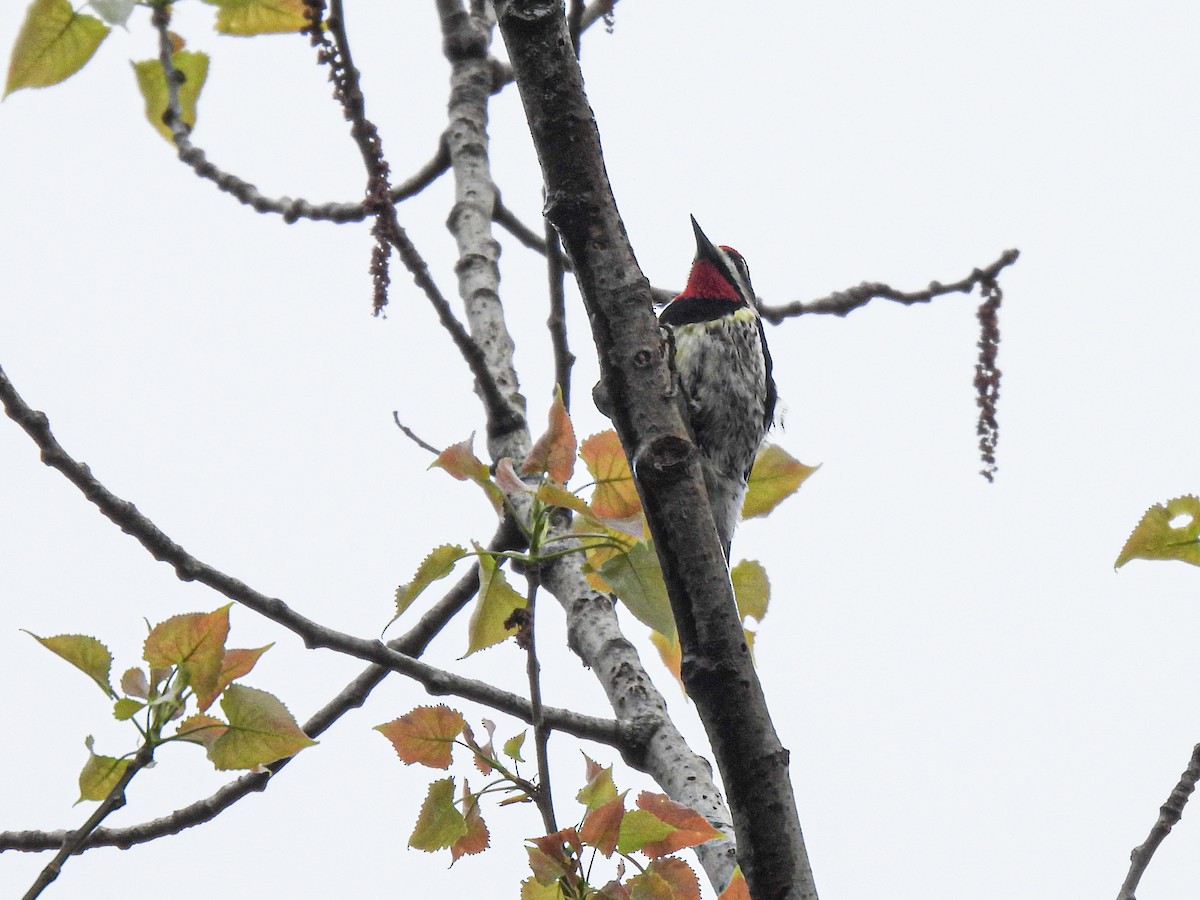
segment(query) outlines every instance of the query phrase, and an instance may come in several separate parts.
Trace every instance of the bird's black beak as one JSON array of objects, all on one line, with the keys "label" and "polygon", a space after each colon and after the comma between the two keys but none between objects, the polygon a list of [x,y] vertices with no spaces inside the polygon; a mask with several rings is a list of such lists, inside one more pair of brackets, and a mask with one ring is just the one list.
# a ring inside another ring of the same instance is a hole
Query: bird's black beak
[{"label": "bird's black beak", "polygon": [[706,258],[713,261],[719,260],[719,255],[716,247],[707,237],[704,233],[693,215],[691,221],[696,239],[697,251],[697,258]]}]

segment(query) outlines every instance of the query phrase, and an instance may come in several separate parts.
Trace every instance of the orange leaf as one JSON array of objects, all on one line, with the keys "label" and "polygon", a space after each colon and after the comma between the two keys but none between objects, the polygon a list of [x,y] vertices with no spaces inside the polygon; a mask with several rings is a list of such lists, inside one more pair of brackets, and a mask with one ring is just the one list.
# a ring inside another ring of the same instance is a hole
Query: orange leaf
[{"label": "orange leaf", "polygon": [[591,436],[583,442],[580,454],[595,482],[591,505],[597,516],[605,519],[626,520],[641,513],[640,503],[625,454],[616,432],[611,429]]},{"label": "orange leaf", "polygon": [[498,513],[502,515],[504,507],[504,498],[502,492],[491,479],[488,466],[476,457],[473,451],[473,435],[465,440],[446,449],[431,463],[430,468],[441,468],[459,481],[472,481],[479,484]]},{"label": "orange leaf", "polygon": [[745,878],[739,866],[735,867],[733,875],[730,882],[724,890],[720,894],[718,900],[751,900],[751,898]]},{"label": "orange leaf", "polygon": [[698,812],[674,801],[664,795],[644,791],[637,797],[637,806],[677,829],[661,840],[645,844],[641,849],[647,856],[654,857],[660,856],[724,836],[716,829]]},{"label": "orange leaf", "polygon": [[573,473],[577,447],[573,428],[562,400],[561,389],[556,389],[555,396],[549,411],[547,431],[537,440],[521,468],[521,472],[527,474],[544,472],[561,484],[565,484]]},{"label": "orange leaf", "polygon": [[444,705],[419,707],[399,718],[374,728],[391,741],[398,755],[405,764],[419,763],[436,769],[448,769],[452,759],[451,753],[452,743],[462,732],[466,724],[462,714]]}]

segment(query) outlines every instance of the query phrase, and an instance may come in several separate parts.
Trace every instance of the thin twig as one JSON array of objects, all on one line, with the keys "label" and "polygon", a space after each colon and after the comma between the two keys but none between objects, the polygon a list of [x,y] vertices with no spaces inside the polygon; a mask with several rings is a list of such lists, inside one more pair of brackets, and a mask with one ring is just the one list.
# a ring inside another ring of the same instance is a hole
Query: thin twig
[{"label": "thin twig", "polygon": [[774,324],[778,324],[787,318],[808,314],[829,314],[843,316],[875,299],[886,299],[906,305],[929,302],[936,297],[956,292],[969,293],[978,285],[996,281],[1000,272],[1019,258],[1019,250],[1005,250],[996,261],[984,269],[976,269],[968,276],[952,284],[931,283],[926,290],[911,292],[900,291],[886,284],[865,282],[855,287],[814,300],[805,302],[796,301],[782,306],[762,306],[759,311],[764,319]]},{"label": "thin twig", "polygon": [[513,617],[519,624],[517,643],[527,653],[527,674],[529,686],[538,774],[538,786],[533,795],[548,835],[557,832],[552,793],[548,752],[549,730],[544,719],[540,677],[540,668],[536,647],[536,599],[539,583],[538,571],[535,564],[526,573],[528,584],[525,609],[515,612]]},{"label": "thin twig", "polygon": [[398,415],[398,411],[393,411],[393,416],[395,423],[402,432],[411,440],[420,447],[436,456],[441,452],[435,447],[422,439],[413,431],[402,423]]},{"label": "thin twig", "polygon": [[563,256],[559,250],[559,239],[553,226],[548,220],[545,224],[547,245],[551,252],[547,253],[547,271],[550,299],[550,312],[547,323],[550,333],[554,355],[556,384],[560,387],[564,406],[569,412],[571,391],[571,374],[576,358],[570,351],[567,332],[565,298],[564,269],[561,263]]},{"label": "thin twig", "polygon": [[[352,126],[351,132],[368,172],[366,207],[376,216],[375,235],[378,242],[373,255],[372,270],[375,281],[375,310],[378,314],[386,304],[388,279],[386,243],[394,247],[416,284],[422,289],[474,376],[488,416],[489,433],[501,433],[523,426],[524,418],[507,403],[486,363],[485,355],[457,318],[430,273],[427,265],[399,223],[394,206],[387,200],[389,171],[377,128],[367,118],[357,70],[352,63],[341,0],[332,0],[327,30],[321,27],[325,6],[323,0],[304,0],[313,20],[309,30],[312,44],[318,48],[319,61],[329,66],[336,96]],[[333,36],[333,44],[326,35],[326,31]]]},{"label": "thin twig", "polygon": [[80,828],[67,834],[59,850],[40,873],[22,899],[33,900],[42,894],[43,890],[57,879],[67,859],[79,850],[107,816],[124,806],[126,802],[125,791],[134,776],[151,762],[153,757],[153,745],[146,742],[129,762],[120,778],[94,812]]},{"label": "thin twig", "polygon": [[[268,765],[268,772],[247,774],[225,785],[213,794],[163,817],[125,828],[98,828],[83,845],[83,849],[105,846],[129,847],[154,840],[212,820],[229,807],[248,795],[265,790],[294,757],[286,757]],[[430,642],[476,593],[479,585],[478,568],[472,567],[447,594],[430,608],[407,633],[387,643],[389,648],[413,657],[421,656]],[[304,733],[316,739],[349,711],[362,707],[370,694],[392,671],[386,666],[371,664],[303,724]],[[61,847],[69,832],[22,831],[0,833],[0,850],[44,851]],[[486,547],[492,551],[519,549],[523,544],[523,537],[512,518],[506,518]]]},{"label": "thin twig", "polygon": [[[260,213],[278,213],[289,225],[300,219],[341,223],[362,220],[371,215],[365,204],[333,201],[315,205],[304,199],[266,196],[253,184],[219,167],[208,160],[206,153],[191,140],[190,131],[183,119],[179,96],[179,87],[183,77],[174,64],[168,31],[170,12],[169,7],[156,7],[151,20],[159,32],[160,60],[168,86],[167,112],[164,120],[170,127],[180,160],[191,168],[198,177],[213,182],[219,189]],[[435,155],[407,180],[389,191],[391,202],[398,203],[421,192],[449,169],[449,156],[443,134]]]},{"label": "thin twig", "polygon": [[[45,415],[28,407],[0,367],[0,398],[7,414],[23,428],[41,449],[42,462],[64,474],[108,519],[140,542],[154,558],[171,564],[180,580],[199,582],[299,635],[309,648],[327,648],[383,666],[415,679],[434,695],[451,694],[478,702],[532,723],[532,711],[529,703],[523,698],[483,682],[450,673],[393,650],[378,641],[362,639],[325,627],[293,610],[280,599],[269,597],[192,556],[137,510],[134,505],[110,492],[87,468],[65,452],[52,433]],[[624,731],[618,723],[563,710],[546,710],[546,720],[555,728],[604,743],[620,742]]]},{"label": "thin twig", "polygon": [[1165,803],[1160,808],[1159,815],[1146,840],[1131,852],[1131,866],[1119,892],[1117,900],[1135,900],[1135,893],[1141,878],[1159,846],[1175,825],[1180,821],[1183,810],[1200,777],[1200,743],[1194,747],[1186,769]]}]

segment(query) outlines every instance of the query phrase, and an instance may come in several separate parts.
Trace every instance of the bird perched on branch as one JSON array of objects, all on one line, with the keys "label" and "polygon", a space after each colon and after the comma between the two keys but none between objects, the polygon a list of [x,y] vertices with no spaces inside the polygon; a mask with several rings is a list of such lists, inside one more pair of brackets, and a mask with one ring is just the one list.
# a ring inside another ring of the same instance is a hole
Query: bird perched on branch
[{"label": "bird perched on branch", "polygon": [[771,359],[745,259],[728,246],[715,246],[692,217],[697,249],[685,289],[662,310],[658,322],[670,333],[673,370],[678,380],[685,418],[701,455],[706,488],[727,562],[755,455],[773,421],[776,399]]}]

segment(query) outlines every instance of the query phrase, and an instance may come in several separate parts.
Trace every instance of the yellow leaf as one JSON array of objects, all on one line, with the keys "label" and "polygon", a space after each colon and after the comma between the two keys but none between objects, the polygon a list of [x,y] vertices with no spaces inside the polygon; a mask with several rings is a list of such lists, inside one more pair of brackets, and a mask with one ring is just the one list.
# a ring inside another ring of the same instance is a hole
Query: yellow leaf
[{"label": "yellow leaf", "polygon": [[74,12],[69,0],[35,0],[29,7],[13,48],[5,89],[5,96],[23,88],[42,87],[60,83],[81,69],[91,58],[111,30],[99,18]]},{"label": "yellow leaf", "polygon": [[221,33],[238,36],[252,36],[264,34],[297,32],[308,25],[309,21],[305,14],[304,0],[204,0],[209,4],[218,7],[216,30]]},{"label": "yellow leaf", "polygon": [[[152,126],[169,142],[174,143],[173,133],[164,120],[168,105],[168,91],[166,79],[160,62],[157,58],[132,63],[139,89],[145,101],[145,115]],[[194,127],[197,115],[196,108],[199,95],[207,77],[209,62],[207,54],[200,52],[183,50],[172,54],[172,62],[184,79],[179,88],[179,102],[183,122],[189,131]]]},{"label": "yellow leaf", "polygon": [[682,650],[677,636],[668,637],[657,632],[652,632],[650,636],[651,641],[657,649],[662,660],[679,684],[681,689],[687,691],[682,682],[681,669]]},{"label": "yellow leaf", "polygon": [[515,610],[526,606],[526,598],[512,588],[493,557],[485,552],[481,552],[479,558],[480,584],[476,604],[468,625],[469,641],[467,656],[500,642],[517,632],[517,628],[506,625]]},{"label": "yellow leaf", "polygon": [[93,751],[93,739],[90,735],[85,742],[89,752],[89,758],[79,776],[80,801],[88,800],[95,801],[104,800],[118,783],[128,767],[129,760],[96,755]]},{"label": "yellow leaf", "polygon": [[1115,563],[1118,569],[1131,559],[1179,560],[1195,565],[1200,565],[1200,545],[1197,541],[1200,536],[1200,498],[1190,495],[1169,500],[1166,504],[1158,504],[1148,509],[1130,536]]},{"label": "yellow leaf", "polygon": [[468,825],[464,816],[455,808],[453,794],[454,786],[452,777],[432,782],[420,811],[416,825],[408,843],[409,847],[430,852],[449,847],[468,834]]},{"label": "yellow leaf", "polygon": [[420,564],[412,581],[397,588],[396,595],[396,618],[402,615],[415,599],[434,581],[444,578],[451,573],[456,563],[469,554],[463,547],[456,545],[442,545],[431,551]]},{"label": "yellow leaf", "polygon": [[743,619],[750,616],[760,623],[765,616],[770,598],[770,584],[764,567],[755,560],[743,560],[733,567],[730,573],[738,610]]},{"label": "yellow leaf", "polygon": [[760,448],[749,478],[747,491],[742,510],[742,519],[766,516],[782,501],[797,491],[800,485],[818,468],[802,464],[777,445],[765,444]]},{"label": "yellow leaf", "polygon": [[25,632],[44,646],[88,675],[109,698],[116,696],[109,683],[112,660],[111,652],[96,638],[84,635],[64,635],[42,638],[30,632]]},{"label": "yellow leaf", "polygon": [[208,756],[217,770],[234,769],[249,769],[295,755],[301,750],[317,743],[306,735],[281,701],[267,692],[236,684],[225,690],[220,704],[228,720],[228,727],[209,748]]}]

